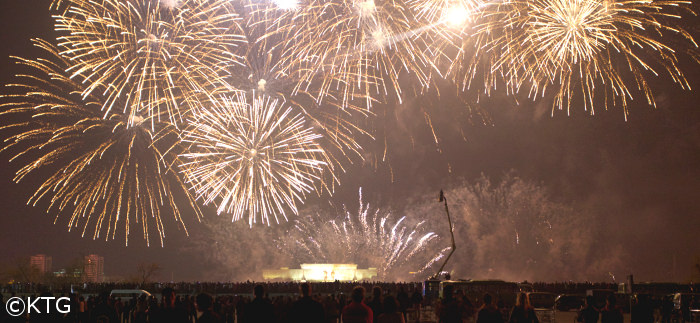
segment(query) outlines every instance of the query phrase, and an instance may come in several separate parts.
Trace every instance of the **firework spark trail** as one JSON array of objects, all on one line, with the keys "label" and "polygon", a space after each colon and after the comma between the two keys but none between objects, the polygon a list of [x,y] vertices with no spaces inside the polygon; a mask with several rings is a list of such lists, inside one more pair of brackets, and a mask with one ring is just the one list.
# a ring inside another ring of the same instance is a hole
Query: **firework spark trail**
[{"label": "firework spark trail", "polygon": [[[329,165],[332,169],[345,171],[345,164],[357,159],[362,159],[362,148],[357,141],[364,137],[371,138],[370,134],[361,127],[361,122],[369,116],[366,109],[352,102],[342,105],[333,95],[321,93],[316,86],[298,88],[302,80],[299,73],[288,67],[296,63],[289,56],[289,48],[285,41],[286,35],[281,33],[269,34],[268,30],[277,28],[280,23],[265,7],[261,9],[250,4],[238,9],[243,12],[245,36],[248,45],[239,47],[242,64],[235,65],[230,70],[230,76],[225,81],[229,83],[223,89],[235,89],[250,94],[254,93],[278,100],[281,104],[302,112],[322,137],[319,142],[329,158]],[[325,173],[333,178],[325,182],[334,185],[339,182],[334,171]]]},{"label": "firework spark trail", "polygon": [[[488,53],[493,42],[494,34],[499,28],[494,24],[485,24],[493,14],[493,7],[499,8],[505,3],[510,2],[474,0],[408,0],[408,4],[415,13],[416,18],[420,21],[423,26],[419,31],[424,39],[423,55],[430,58],[430,64],[433,72],[443,78],[449,78],[460,85],[463,91],[472,88],[472,81],[476,78],[483,79],[485,86],[484,93],[490,95],[491,86],[495,86],[498,71],[491,68],[495,64],[496,56],[501,54]],[[505,11],[495,10],[501,13]]]},{"label": "firework spark trail", "polygon": [[187,102],[191,93],[206,90],[211,84],[220,82],[228,68],[239,61],[239,57],[231,54],[231,50],[245,41],[240,35],[239,18],[231,9],[228,0],[203,1],[199,0],[165,1],[143,0],[121,1],[117,0],[65,0],[53,5],[57,7],[66,6],[55,17],[57,31],[65,34],[59,38],[62,55],[71,61],[69,69],[73,78],[80,75],[86,85],[82,92],[84,99],[94,93],[104,95],[106,99],[101,105],[105,117],[117,110],[129,115],[128,126],[134,126],[136,115],[141,114],[149,116],[152,124],[166,120],[177,127],[183,123],[190,108]]},{"label": "firework spark trail", "polygon": [[426,270],[450,248],[437,251],[435,245],[439,240],[436,234],[425,230],[425,220],[413,226],[406,223],[407,216],[396,219],[390,212],[374,209],[362,201],[362,193],[360,188],[359,197],[359,206],[357,212],[351,212],[343,205],[343,214],[339,217],[328,219],[319,214],[302,216],[295,219],[294,226],[288,237],[277,240],[284,250],[303,262],[350,263],[377,268],[379,279],[398,279],[406,276],[410,270],[418,274]]},{"label": "firework spark trail", "polygon": [[423,40],[415,32],[422,27],[414,17],[410,7],[402,1],[347,0],[335,1],[310,0],[301,4],[298,10],[285,13],[290,19],[289,26],[304,26],[303,32],[292,34],[288,41],[292,47],[292,57],[302,60],[300,64],[305,65],[303,81],[311,84],[317,77],[321,77],[320,88],[322,92],[330,91],[338,92],[343,105],[359,97],[365,98],[367,108],[371,107],[373,98],[381,101],[388,97],[397,98],[400,102],[406,85],[401,83],[399,76],[404,72],[412,76],[423,87],[429,82],[429,59],[424,56],[421,48]]},{"label": "firework spark trail", "polygon": [[316,143],[322,137],[313,132],[301,114],[293,112],[291,108],[279,104],[277,100],[253,94],[251,99],[246,93],[238,92],[232,97],[222,97],[194,111],[188,128],[182,133],[182,141],[190,145],[188,151],[180,155],[182,162],[181,169],[198,200],[202,199],[204,204],[216,203],[218,213],[231,213],[233,222],[247,215],[249,225],[256,223],[259,215],[263,224],[270,224],[270,215],[279,223],[280,214],[286,220],[286,209],[297,215],[297,203],[303,203],[307,193],[318,190],[323,173],[329,171],[326,154]]},{"label": "firework spark trail", "polygon": [[519,93],[524,87],[532,99],[545,95],[548,88],[553,88],[555,93],[553,108],[569,110],[573,97],[580,95],[585,109],[594,113],[595,97],[602,93],[604,106],[621,104],[626,118],[628,114],[628,99],[632,99],[635,91],[641,92],[649,105],[655,105],[648,78],[666,74],[684,89],[691,88],[677,64],[676,52],[685,47],[692,52],[697,50],[697,45],[688,32],[677,26],[683,12],[693,15],[688,1],[615,1],[593,0],[518,0],[486,6],[471,29],[472,37],[454,45],[459,48],[446,73],[468,89],[474,80],[483,81],[483,93],[490,94],[501,81],[509,94]]},{"label": "firework spark trail", "polygon": [[[640,91],[650,105],[655,105],[649,79],[666,74],[683,88],[691,88],[678,65],[677,53],[686,48],[692,59],[700,58],[694,38],[675,23],[684,14],[692,14],[689,1],[529,0],[486,2],[479,0],[309,0],[299,5],[280,0],[271,5],[223,0],[54,0],[60,51],[43,41],[38,44],[53,55],[49,60],[20,60],[39,74],[23,76],[36,83],[19,84],[25,96],[9,95],[5,115],[32,115],[33,120],[4,127],[26,131],[11,137],[8,148],[30,146],[14,159],[34,155],[39,149],[51,151],[18,172],[16,182],[45,165],[63,165],[43,183],[31,201],[35,203],[52,195],[51,209],[68,210],[74,204],[70,227],[95,225],[94,239],[100,235],[106,223],[106,236],[114,238],[119,220],[125,219],[127,238],[131,216],[141,223],[148,244],[148,217],[154,218],[162,245],[164,233],[159,209],[172,207],[179,224],[183,223],[172,194],[183,186],[177,175],[167,173],[176,161],[198,199],[218,205],[218,212],[232,213],[234,221],[248,215],[250,226],[261,215],[263,224],[298,207],[308,192],[332,191],[338,180],[335,174],[349,155],[363,156],[356,138],[369,134],[357,123],[357,115],[366,117],[373,102],[389,102],[391,96],[400,99],[405,93],[404,76],[411,75],[421,86],[421,94],[433,82],[432,72],[446,60],[447,68],[438,72],[468,88],[482,81],[485,95],[503,84],[507,94],[527,93],[533,100],[554,89],[553,108],[569,109],[573,100],[581,95],[584,107],[594,112],[594,102],[621,104],[627,117],[629,100]],[[410,241],[422,241],[408,232],[401,219],[394,223],[373,213],[335,227],[338,233],[377,231],[391,241],[404,237]],[[182,154],[175,138],[182,128],[188,128],[179,136],[194,150]],[[384,259],[398,259],[401,242],[386,254]],[[428,114],[424,112],[437,146],[439,138]],[[68,153],[80,157],[66,161]],[[247,20],[242,28],[239,13]],[[185,190],[189,205],[194,201]]]},{"label": "firework spark trail", "polygon": [[442,23],[446,24],[440,28],[447,29],[460,29],[466,21],[474,20],[475,17],[479,15],[482,9],[489,4],[498,3],[495,1],[473,0],[410,0],[408,3],[415,12],[417,18],[435,25]]},{"label": "firework spark trail", "polygon": [[[678,8],[690,10],[686,1],[627,1],[611,2],[600,0],[537,0],[528,2],[529,19],[525,22],[528,31],[523,37],[514,39],[526,45],[524,53],[520,53],[520,61],[528,65],[524,76],[531,82],[530,95],[534,96],[544,92],[548,84],[559,81],[554,107],[570,109],[571,98],[578,92],[582,95],[584,106],[594,112],[594,99],[597,85],[604,90],[606,108],[609,97],[614,105],[619,100],[624,110],[625,118],[628,114],[627,99],[633,99],[633,87],[642,92],[648,104],[656,106],[647,76],[657,77],[663,71],[685,90],[691,87],[678,67],[675,51],[666,40],[678,36],[685,39],[687,45],[698,48],[689,33],[673,24],[673,20],[682,17],[672,12]],[[509,61],[509,70],[519,69],[517,62]]]},{"label": "firework spark trail", "polygon": [[169,137],[175,137],[172,126],[155,123],[158,133],[144,124],[149,121],[118,113],[108,113],[105,118],[100,111],[101,97],[89,95],[81,99],[82,85],[65,72],[69,62],[60,58],[55,47],[48,42],[36,40],[35,45],[48,53],[48,58],[32,60],[17,58],[18,63],[27,67],[30,74],[18,75],[22,83],[8,85],[18,89],[19,94],[3,95],[3,120],[23,120],[3,126],[4,131],[14,131],[5,141],[4,151],[20,150],[11,161],[30,160],[16,173],[15,182],[19,182],[30,175],[51,173],[40,185],[28,202],[34,206],[43,201],[50,200],[47,212],[56,211],[55,223],[63,212],[70,212],[69,229],[81,227],[83,237],[90,226],[94,227],[93,240],[104,234],[105,240],[114,239],[121,225],[127,245],[132,221],[142,225],[145,242],[150,245],[150,227],[155,226],[162,247],[165,234],[161,213],[171,213],[180,227],[186,231],[180,208],[184,206],[192,207],[198,221],[201,215],[194,201],[175,172],[170,171],[166,161],[175,157],[162,152],[161,146],[170,150]]}]

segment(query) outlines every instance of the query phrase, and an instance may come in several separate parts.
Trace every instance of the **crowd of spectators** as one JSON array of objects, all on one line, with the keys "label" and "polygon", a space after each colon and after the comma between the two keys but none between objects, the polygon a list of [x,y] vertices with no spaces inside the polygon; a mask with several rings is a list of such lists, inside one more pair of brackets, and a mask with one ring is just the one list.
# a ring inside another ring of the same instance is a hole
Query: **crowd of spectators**
[{"label": "crowd of spectators", "polygon": [[[471,299],[453,285],[445,285],[441,299],[427,299],[423,297],[421,283],[362,282],[358,283],[342,282],[315,283],[273,282],[263,283],[243,282],[239,283],[179,283],[139,285],[110,283],[73,286],[62,294],[53,294],[48,290],[51,286],[16,284],[3,286],[0,301],[5,297],[48,297],[68,297],[70,306],[68,314],[55,312],[12,317],[0,310],[0,322],[68,322],[75,323],[110,322],[147,323],[152,322],[193,323],[294,323],[299,322],[316,323],[396,323],[417,322],[429,314],[431,321],[442,323],[540,323],[526,293],[518,294],[515,306],[509,307],[488,292],[477,299]],[[606,296],[604,306],[596,306],[592,296],[587,297],[577,316],[579,323],[622,323],[622,310],[614,294]],[[640,295],[633,299],[631,313],[633,323],[651,323],[655,322],[654,306],[650,298]],[[577,292],[582,289],[610,289],[611,284],[571,283],[542,284],[534,283],[533,288],[558,292]],[[143,289],[153,292],[151,296],[144,294],[127,297],[115,297],[110,290]],[[662,322],[670,322],[666,317]]]},{"label": "crowd of spectators", "polygon": [[[247,281],[245,282],[180,282],[139,284],[135,283],[85,283],[78,285],[46,285],[34,283],[27,283],[17,282],[0,286],[2,293],[32,294],[49,290],[58,291],[73,291],[83,294],[96,294],[117,289],[142,289],[158,295],[163,288],[172,288],[179,294],[193,294],[204,292],[214,295],[224,294],[241,295],[252,295],[254,287],[259,284],[264,286],[265,290],[271,295],[282,294],[293,294],[298,292],[299,284],[295,282],[255,282]],[[403,282],[382,282],[376,281],[344,282],[336,281],[334,282],[315,282],[311,284],[315,293],[326,294],[337,294],[342,293],[349,294],[354,287],[359,285],[369,290],[374,286],[379,286],[386,290],[397,290],[401,287],[408,289],[421,288],[421,283]]]},{"label": "crowd of spectators", "polygon": [[[133,283],[85,283],[78,285],[47,285],[32,283],[17,282],[0,286],[0,291],[6,294],[12,292],[19,293],[39,293],[47,290],[78,291],[82,294],[97,294],[105,290],[110,291],[116,289],[143,289],[153,293],[158,293],[164,288],[169,287],[183,294],[194,294],[200,292],[206,292],[213,295],[224,294],[251,294],[255,285],[262,284],[270,294],[289,294],[298,292],[298,283],[292,282],[180,282],[139,284]],[[370,292],[374,286],[379,286],[386,290],[397,290],[401,287],[408,289],[420,288],[421,282],[375,282],[371,281],[355,282],[318,282],[312,283],[314,291],[321,294],[338,293],[349,293],[358,284]],[[618,286],[614,283],[575,282],[538,282],[530,283],[524,282],[523,285],[531,285],[534,290],[559,294],[582,294],[591,289],[608,289],[617,290]]]},{"label": "crowd of spectators", "polygon": [[[346,308],[352,309],[354,305],[365,306],[364,292],[365,286],[374,288],[380,292],[375,295],[375,300],[380,300],[379,306],[375,307],[376,319],[372,322],[383,322],[379,318],[384,312],[385,304],[387,309],[387,317],[401,316],[405,323],[409,312],[415,312],[414,308],[422,303],[421,290],[413,283],[362,283],[358,284],[346,283],[270,283],[263,284],[246,282],[237,284],[190,284],[186,283],[161,285],[160,290],[149,297],[144,294],[130,298],[114,297],[108,291],[115,289],[134,289],[139,286],[116,284],[98,284],[102,289],[99,293],[81,293],[53,294],[46,292],[39,294],[19,294],[14,291],[10,291],[9,297],[29,297],[33,299],[38,296],[70,297],[70,312],[62,314],[55,311],[47,314],[33,315],[24,315],[16,317],[0,316],[0,322],[126,322],[133,323],[160,322],[190,322],[205,323],[209,322],[232,323],[287,323],[301,322],[335,323],[340,322]],[[353,321],[346,310],[344,322],[349,323]],[[216,294],[203,291],[208,288],[217,291]],[[358,290],[362,290],[362,295],[358,297]],[[93,285],[83,287],[94,288],[97,286]],[[250,287],[246,291],[241,286]]]}]

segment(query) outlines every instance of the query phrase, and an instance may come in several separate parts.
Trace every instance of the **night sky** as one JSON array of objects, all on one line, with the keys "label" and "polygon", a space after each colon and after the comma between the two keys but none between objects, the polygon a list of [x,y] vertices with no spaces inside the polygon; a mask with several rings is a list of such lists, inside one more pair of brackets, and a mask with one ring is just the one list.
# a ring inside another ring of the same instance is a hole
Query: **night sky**
[{"label": "night sky", "polygon": [[[497,94],[478,103],[466,93],[461,100],[446,90],[439,101],[407,98],[401,106],[375,106],[377,118],[370,122],[377,141],[366,141],[365,162],[358,161],[339,176],[342,184],[330,200],[337,204],[356,201],[358,187],[379,207],[400,208],[409,197],[436,197],[439,190],[464,181],[471,181],[483,174],[495,180],[512,170],[520,177],[544,187],[552,200],[579,210],[585,221],[601,228],[595,236],[579,237],[599,241],[597,253],[604,257],[613,250],[623,251],[622,265],[600,269],[601,273],[613,272],[620,277],[633,273],[637,281],[685,281],[691,279],[693,264],[700,255],[700,114],[697,91],[682,91],[667,78],[660,77],[650,82],[656,94],[657,108],[650,107],[640,98],[629,103],[630,115],[626,122],[621,107],[598,107],[594,116],[576,104],[569,115],[564,111],[551,112],[551,95],[535,102],[520,100],[518,104],[511,98]],[[12,155],[0,154],[0,246],[0,263],[10,267],[15,258],[40,253],[53,256],[54,268],[60,268],[76,257],[91,253],[104,255],[106,275],[125,276],[135,271],[138,262],[157,262],[163,267],[162,280],[207,280],[206,272],[211,270],[189,246],[206,234],[199,223],[188,220],[189,238],[172,223],[167,223],[165,247],[145,247],[138,228],[132,228],[129,246],[125,248],[123,240],[106,241],[80,237],[79,229],[67,233],[65,217],[53,224],[54,215],[25,204],[34,189],[25,183],[15,184],[11,178],[20,165],[7,162]],[[35,37],[55,38],[47,0],[4,0],[0,5],[0,83],[8,84],[18,69],[9,56],[35,57],[37,52],[28,40]],[[700,68],[684,59],[682,64],[692,87],[700,87]],[[429,112],[440,143],[435,143],[420,106]],[[328,194],[307,200],[308,207],[328,204]],[[693,28],[697,34],[698,18],[685,21]],[[217,217],[212,208],[206,208],[205,217]],[[602,274],[582,278],[596,280],[607,278]],[[381,162],[387,139],[387,162]],[[482,111],[489,116],[485,121],[474,111]],[[443,212],[436,202],[434,213]],[[471,113],[465,106],[465,102],[473,106]]]}]

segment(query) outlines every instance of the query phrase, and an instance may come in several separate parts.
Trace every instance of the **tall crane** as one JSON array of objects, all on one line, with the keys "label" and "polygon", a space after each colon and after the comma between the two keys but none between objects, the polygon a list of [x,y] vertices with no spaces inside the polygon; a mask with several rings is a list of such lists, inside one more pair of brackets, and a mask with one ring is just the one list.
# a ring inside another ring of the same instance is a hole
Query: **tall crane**
[{"label": "tall crane", "polygon": [[447,202],[447,199],[444,194],[443,190],[440,190],[439,197],[439,202],[444,202],[445,211],[447,216],[450,231],[451,239],[451,243],[452,243],[450,252],[443,263],[440,268],[435,275],[431,277],[431,280],[439,280],[439,277],[450,258],[456,249],[456,245],[454,237],[453,228]]},{"label": "tall crane", "polygon": [[438,271],[432,276],[428,280],[424,281],[423,288],[423,295],[430,303],[439,296],[440,284],[440,276],[450,258],[456,249],[456,244],[455,242],[453,228],[446,197],[445,198],[444,192],[440,189],[439,201],[444,203],[445,210],[447,217],[450,231],[451,239],[451,250]]}]

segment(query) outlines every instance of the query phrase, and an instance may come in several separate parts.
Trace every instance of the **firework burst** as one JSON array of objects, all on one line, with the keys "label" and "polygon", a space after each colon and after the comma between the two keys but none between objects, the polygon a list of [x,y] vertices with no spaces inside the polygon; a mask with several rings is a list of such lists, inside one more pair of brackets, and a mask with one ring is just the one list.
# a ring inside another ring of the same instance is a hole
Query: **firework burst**
[{"label": "firework burst", "polygon": [[469,27],[469,23],[475,21],[480,15],[483,9],[489,2],[481,0],[409,0],[408,3],[418,19],[424,22],[428,27],[426,31],[438,35],[452,37],[459,34]]},{"label": "firework burst", "polygon": [[533,84],[530,91],[533,96],[545,92],[547,85],[558,82],[554,106],[560,109],[565,108],[569,110],[571,99],[577,92],[582,95],[584,107],[594,112],[594,96],[602,90],[606,104],[619,102],[628,116],[627,99],[632,99],[635,88],[641,91],[649,105],[655,105],[652,91],[647,78],[666,74],[684,89],[691,88],[677,64],[676,49],[672,48],[670,40],[677,36],[683,37],[686,45],[697,46],[691,36],[682,29],[672,24],[673,20],[681,17],[676,10],[688,9],[690,2],[672,1],[540,0],[527,2],[528,19],[525,23],[527,32],[521,37],[516,37],[513,41],[524,44],[518,61],[506,61],[513,73],[520,73]]},{"label": "firework burst", "polygon": [[127,244],[131,227],[135,223],[142,226],[145,242],[150,245],[150,233],[155,226],[162,247],[165,234],[162,213],[172,214],[179,227],[186,231],[179,206],[191,206],[198,220],[201,214],[176,173],[172,171],[166,161],[175,159],[168,152],[176,138],[172,126],[153,122],[158,133],[152,131],[147,118],[113,112],[105,116],[100,112],[101,98],[93,95],[81,97],[84,87],[64,72],[69,62],[60,58],[55,47],[45,41],[35,41],[35,45],[49,52],[49,59],[30,60],[17,58],[19,63],[28,67],[32,73],[19,76],[25,83],[9,85],[18,89],[18,94],[4,95],[2,118],[6,120],[21,120],[4,126],[5,131],[15,132],[5,140],[7,144],[3,150],[20,150],[12,160],[20,161],[29,160],[16,174],[14,181],[19,182],[30,175],[48,174],[27,204],[37,205],[40,201],[50,201],[47,212],[56,212],[55,223],[63,212],[70,213],[69,230],[81,227],[83,236],[93,227],[93,240],[103,235],[106,240],[113,239],[122,227]]},{"label": "firework burst", "polygon": [[343,106],[359,97],[365,99],[365,106],[370,107],[374,99],[401,98],[407,84],[400,82],[401,76],[411,75],[413,80],[427,87],[430,77],[430,62],[419,48],[424,40],[419,35],[422,27],[407,4],[402,1],[362,0],[320,1],[310,0],[299,5],[299,10],[285,12],[281,19],[288,19],[290,27],[302,26],[301,32],[291,33],[287,41],[291,45],[290,57],[298,61],[293,63],[300,67],[302,87],[316,83],[322,94],[330,91],[339,97]]},{"label": "firework burst", "polygon": [[73,78],[79,74],[87,85],[82,92],[83,98],[95,93],[106,96],[101,108],[106,117],[115,110],[129,115],[128,125],[132,127],[138,114],[149,116],[152,124],[163,119],[177,126],[183,122],[190,108],[187,102],[191,93],[201,91],[220,81],[229,67],[238,62],[239,58],[231,54],[231,50],[244,42],[238,24],[239,17],[233,12],[228,0],[205,1],[197,0],[168,1],[152,0],[133,0],[129,1],[107,0],[72,0],[63,2],[66,8],[56,15],[56,30],[65,33],[60,39],[61,54],[72,62],[69,68]]},{"label": "firework burst", "polygon": [[476,80],[483,81],[484,92],[489,93],[501,82],[505,84],[506,91],[511,94],[526,90],[532,99],[545,95],[548,89],[555,89],[553,108],[569,110],[574,97],[579,96],[585,109],[594,112],[595,101],[607,106],[620,104],[628,116],[628,102],[638,90],[650,105],[655,105],[649,79],[665,74],[686,90],[690,87],[678,64],[677,52],[684,48],[696,52],[697,46],[690,34],[675,24],[684,12],[692,14],[687,1],[619,1],[597,0],[525,0],[488,5],[470,30],[473,34],[472,39],[463,41],[447,73],[467,88]]},{"label": "firework burst", "polygon": [[[289,57],[290,48],[285,41],[286,36],[279,34],[270,34],[265,31],[276,28],[278,22],[267,17],[271,12],[260,9],[251,9],[250,5],[243,8],[245,21],[245,33],[248,45],[241,47],[242,64],[232,67],[230,75],[226,80],[229,84],[223,89],[234,89],[245,92],[249,96],[263,96],[278,100],[281,105],[288,106],[302,113],[318,133],[322,135],[318,142],[328,156],[329,166],[335,170],[344,170],[346,164],[362,158],[362,148],[357,141],[364,137],[372,137],[362,127],[362,123],[370,114],[367,110],[354,102],[347,102],[344,106],[336,96],[318,90],[317,84],[303,88],[298,87],[303,83],[303,78],[297,70],[288,68],[295,63]],[[325,173],[332,178],[323,182],[333,185],[339,182],[334,171]],[[329,186],[329,191],[334,190]]]},{"label": "firework burst", "polygon": [[310,128],[301,114],[294,113],[291,108],[279,104],[277,100],[264,96],[253,95],[251,100],[245,93],[237,93],[232,97],[225,97],[211,101],[211,105],[195,110],[190,121],[190,127],[183,132],[182,140],[191,145],[186,153],[181,154],[182,170],[197,199],[202,199],[204,204],[214,203],[218,205],[217,213],[231,213],[235,222],[247,215],[249,225],[256,223],[259,216],[263,224],[270,224],[270,215],[279,223],[279,216],[286,218],[286,210],[297,214],[297,203],[303,203],[307,193],[320,190],[322,174],[328,170],[328,158],[317,142],[322,137]]},{"label": "firework burst", "polygon": [[415,225],[409,225],[406,216],[397,218],[388,212],[373,208],[362,201],[362,192],[360,188],[359,197],[359,206],[356,214],[343,206],[344,215],[330,220],[320,214],[301,216],[296,219],[288,237],[278,240],[284,250],[290,253],[300,262],[325,263],[355,263],[362,267],[377,268],[379,279],[393,279],[408,278],[409,271],[415,274],[421,274],[443,256],[445,251],[449,249],[437,250],[435,245],[439,240],[437,235],[426,230],[426,222],[422,221]]}]

